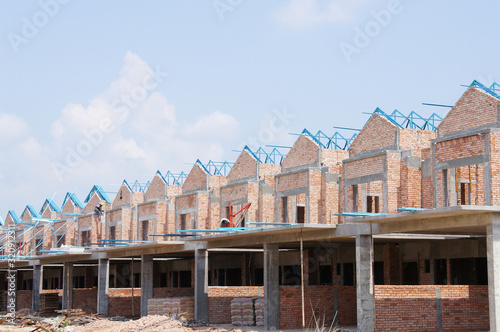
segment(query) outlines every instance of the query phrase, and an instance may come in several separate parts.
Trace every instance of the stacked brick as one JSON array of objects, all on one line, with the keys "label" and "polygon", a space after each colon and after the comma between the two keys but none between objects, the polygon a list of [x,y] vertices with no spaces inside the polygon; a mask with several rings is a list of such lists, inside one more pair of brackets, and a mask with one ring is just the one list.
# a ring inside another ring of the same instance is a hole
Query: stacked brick
[{"label": "stacked brick", "polygon": [[259,308],[257,312],[256,303],[257,298],[234,298],[231,302],[231,320],[233,325],[238,326],[256,326],[256,321],[257,313],[259,314],[259,323],[263,323],[264,319],[263,318],[263,299],[261,307],[259,303]]},{"label": "stacked brick", "polygon": [[194,297],[172,297],[170,298],[153,298],[148,300],[148,314],[153,315],[176,315],[174,316],[180,315],[184,319],[188,321],[194,319]]},{"label": "stacked brick", "polygon": [[255,314],[256,326],[264,326],[264,314],[265,310],[264,305],[264,298],[262,297],[255,299],[255,306],[254,304],[255,310]]}]

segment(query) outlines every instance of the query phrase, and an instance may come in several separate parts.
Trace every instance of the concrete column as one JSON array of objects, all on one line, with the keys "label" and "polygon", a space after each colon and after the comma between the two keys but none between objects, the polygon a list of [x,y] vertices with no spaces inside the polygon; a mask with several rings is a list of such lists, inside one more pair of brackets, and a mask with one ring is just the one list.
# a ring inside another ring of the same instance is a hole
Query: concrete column
[{"label": "concrete column", "polygon": [[264,244],[264,300],[265,304],[264,325],[267,330],[279,330],[279,246],[276,244]]},{"label": "concrete column", "polygon": [[33,268],[33,282],[32,303],[32,309],[38,311],[40,310],[40,295],[42,292],[42,288],[43,273],[43,269],[41,265],[34,265]]},{"label": "concrete column", "polygon": [[73,263],[67,262],[65,262],[63,268],[63,288],[62,305],[62,309],[72,309],[73,291]]},{"label": "concrete column", "polygon": [[374,307],[373,280],[373,247],[370,235],[356,235],[356,272],[357,306],[357,327],[359,331],[367,332],[374,331],[375,324]]},{"label": "concrete column", "polygon": [[103,315],[108,315],[108,304],[109,298],[108,300],[109,288],[109,259],[99,259],[98,266],[98,288],[97,309],[97,313]]},{"label": "concrete column", "polygon": [[489,305],[489,311],[490,331],[498,331],[500,328],[500,274],[497,272],[500,271],[500,216],[495,213],[492,217],[492,223],[487,226],[487,259],[488,281]]},{"label": "concrete column", "polygon": [[196,249],[195,252],[194,280],[195,314],[195,322],[201,322],[203,321],[208,322],[208,251],[205,249]]},{"label": "concrete column", "polygon": [[153,255],[143,255],[141,261],[141,317],[147,316],[148,312],[147,308],[148,306],[148,300],[153,297]]}]

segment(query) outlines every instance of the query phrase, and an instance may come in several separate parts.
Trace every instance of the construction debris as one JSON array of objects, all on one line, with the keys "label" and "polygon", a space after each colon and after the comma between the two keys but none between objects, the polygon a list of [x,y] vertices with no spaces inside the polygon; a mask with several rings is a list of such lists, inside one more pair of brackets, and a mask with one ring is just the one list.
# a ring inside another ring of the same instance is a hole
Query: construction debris
[{"label": "construction debris", "polygon": [[[64,331],[75,332],[93,332],[97,330],[111,332],[140,331],[154,332],[158,331],[189,332],[193,331],[202,332],[219,332],[228,331],[227,329],[217,328],[212,328],[195,324],[191,320],[189,323],[178,316],[150,315],[134,320],[118,316],[114,317],[106,317],[96,314],[87,314],[82,309],[60,310],[56,310],[57,316],[39,316],[38,312],[28,309],[24,309],[17,312],[13,323],[7,324],[7,320],[0,316],[0,325],[10,325],[9,331],[54,332],[60,332]],[[230,331],[237,332],[241,332],[241,330],[236,330],[231,328]]]}]

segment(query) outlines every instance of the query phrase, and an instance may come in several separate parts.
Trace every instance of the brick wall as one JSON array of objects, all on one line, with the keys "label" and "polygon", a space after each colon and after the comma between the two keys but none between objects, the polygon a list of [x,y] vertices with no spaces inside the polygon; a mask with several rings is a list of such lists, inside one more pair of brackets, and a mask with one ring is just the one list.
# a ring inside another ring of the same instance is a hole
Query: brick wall
[{"label": "brick wall", "polygon": [[399,330],[410,331],[437,330],[436,291],[439,287],[441,292],[442,314],[442,325],[444,331],[485,331],[489,329],[488,298],[488,291],[487,286],[410,286],[385,286],[375,285],[374,289],[375,305],[375,331],[395,331]]},{"label": "brick wall", "polygon": [[259,163],[258,166],[259,178],[260,180],[264,180],[267,185],[274,185],[275,179],[275,175],[280,173],[281,171],[281,167],[278,163],[278,165],[272,164],[265,164]]},{"label": "brick wall", "polygon": [[[496,206],[500,205],[500,133],[489,132],[490,150],[490,165],[491,183],[490,181],[491,189],[491,204]],[[479,185],[475,187],[479,190]]]},{"label": "brick wall", "polygon": [[435,144],[435,154],[436,162],[441,162],[450,160],[463,158],[481,155],[485,153],[485,142],[484,135],[475,135],[439,142]]},{"label": "brick wall", "polygon": [[184,182],[182,186],[182,191],[185,192],[199,189],[201,190],[206,188],[207,184],[207,174],[202,168],[202,167],[197,164],[195,164],[192,168]]},{"label": "brick wall", "polygon": [[422,156],[422,150],[429,148],[431,140],[436,138],[437,134],[433,131],[416,129],[400,129],[399,144],[400,149],[407,150],[411,150],[413,156]]},{"label": "brick wall", "polygon": [[329,171],[335,173],[339,174],[342,163],[343,160],[349,158],[349,152],[344,150],[321,149],[321,162],[323,166],[329,167]]},{"label": "brick wall", "polygon": [[[135,297],[132,298],[132,288],[110,288],[109,293],[108,312],[109,316],[140,317],[140,302],[141,288],[134,288],[133,292]],[[132,310],[132,308],[132,301],[134,306]]]},{"label": "brick wall", "polygon": [[307,187],[307,180],[308,174],[307,170],[304,171],[298,172],[280,176],[276,178],[277,184],[277,191],[283,191],[298,188]]},{"label": "brick wall", "polygon": [[351,144],[349,151],[351,157],[361,152],[373,150],[394,145],[396,138],[397,127],[382,116],[375,113],[368,121]]},{"label": "brick wall", "polygon": [[446,134],[456,131],[496,122],[497,120],[497,106],[499,102],[496,98],[485,93],[479,89],[475,88],[469,88],[441,122],[438,127],[438,132],[440,137]]},{"label": "brick wall", "polygon": [[250,286],[240,287],[216,286],[208,286],[209,323],[214,324],[231,324],[231,299],[242,297],[256,297],[263,296],[263,287],[259,287],[255,286],[251,287]]},{"label": "brick wall", "polygon": [[30,290],[17,290],[16,293],[16,310],[27,309],[31,309],[32,305],[32,291]]},{"label": "brick wall", "polygon": [[178,297],[185,297],[194,296],[194,288],[187,288],[189,287],[182,288],[160,287],[153,289],[153,297],[156,298]]},{"label": "brick wall", "polygon": [[97,313],[97,296],[98,292],[97,289],[87,288],[79,288],[77,289],[73,289],[73,308],[78,309],[78,308],[89,314],[92,313]]},{"label": "brick wall", "polygon": [[247,187],[247,183],[243,183],[238,185],[225,187],[221,188],[221,195],[222,195],[221,199],[223,204],[228,204],[226,203],[230,200],[242,199],[246,198]]},{"label": "brick wall", "polygon": [[371,157],[353,161],[349,161],[345,162],[344,167],[345,169],[346,179],[350,179],[368,175],[378,174],[384,171],[383,163],[385,156],[380,154],[379,156]]},{"label": "brick wall", "polygon": [[229,182],[250,177],[255,177],[257,168],[257,161],[249,152],[243,151],[239,156],[236,161],[232,168],[227,177],[228,182]]},{"label": "brick wall", "polygon": [[[356,288],[353,286],[308,286],[304,288],[305,308],[305,321],[308,328],[315,327],[311,320],[313,316],[313,308],[315,317],[322,320],[325,319],[325,325],[329,327],[335,314],[333,305],[335,291],[337,292],[338,308],[337,320],[340,325],[356,325]],[[301,290],[300,286],[280,286],[280,329],[296,329],[302,327],[302,319]]]},{"label": "brick wall", "polygon": [[299,137],[294,144],[286,156],[283,160],[282,165],[282,170],[285,171],[286,169],[316,163],[318,162],[318,152],[319,146],[313,141],[309,138],[305,136],[299,136]]}]

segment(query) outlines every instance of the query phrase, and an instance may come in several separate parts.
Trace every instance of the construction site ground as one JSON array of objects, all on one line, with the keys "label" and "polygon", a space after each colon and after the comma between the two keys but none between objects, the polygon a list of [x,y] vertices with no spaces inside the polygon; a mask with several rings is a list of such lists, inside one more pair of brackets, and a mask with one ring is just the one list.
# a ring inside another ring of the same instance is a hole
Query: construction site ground
[{"label": "construction site ground", "polygon": [[[184,332],[217,332],[232,331],[236,332],[267,331],[263,326],[234,326],[230,324],[218,325],[200,325],[182,321],[182,318],[157,315],[150,315],[137,319],[132,319],[121,317],[105,317],[93,314],[89,315],[81,311],[72,311],[69,313],[61,309],[57,315],[41,315],[31,310],[23,310],[15,314],[17,315],[13,322],[6,321],[6,316],[1,316],[0,332],[7,331],[61,332],[63,331],[74,332],[92,332],[97,330],[101,331],[110,332],[140,331],[149,332],[163,331]],[[316,329],[311,326],[305,330],[310,331],[356,331],[356,327],[334,327],[322,329]],[[293,332],[303,331],[302,329],[284,330]]]}]

